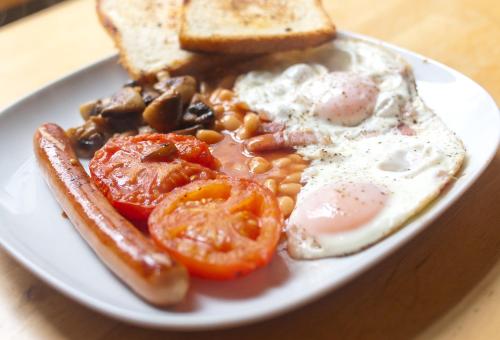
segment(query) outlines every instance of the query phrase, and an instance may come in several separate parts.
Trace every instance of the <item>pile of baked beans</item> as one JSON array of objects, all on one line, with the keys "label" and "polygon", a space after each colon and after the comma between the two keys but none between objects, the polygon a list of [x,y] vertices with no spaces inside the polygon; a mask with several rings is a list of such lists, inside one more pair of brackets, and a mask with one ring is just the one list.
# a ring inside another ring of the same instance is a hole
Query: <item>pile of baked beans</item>
[{"label": "pile of baked beans", "polygon": [[[294,208],[297,195],[302,188],[301,179],[303,170],[308,166],[308,162],[299,155],[290,150],[284,151],[275,152],[269,152],[258,154],[253,154],[245,151],[245,164],[238,164],[249,177],[261,183],[277,195],[279,205],[285,217],[289,216]],[[210,97],[210,102],[214,110],[216,118],[213,130],[198,130],[196,137],[216,148],[218,143],[229,137],[240,143],[261,133],[259,129],[261,125],[271,122],[265,114],[253,112],[246,103],[239,101],[232,91],[220,88],[215,90]]]}]

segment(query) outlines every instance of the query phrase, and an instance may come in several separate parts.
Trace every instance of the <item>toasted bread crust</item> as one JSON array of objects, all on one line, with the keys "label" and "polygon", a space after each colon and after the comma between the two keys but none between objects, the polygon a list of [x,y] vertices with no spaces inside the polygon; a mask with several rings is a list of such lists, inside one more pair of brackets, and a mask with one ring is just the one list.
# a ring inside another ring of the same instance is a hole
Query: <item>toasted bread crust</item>
[{"label": "toasted bread crust", "polygon": [[335,27],[328,16],[324,11],[320,0],[314,0],[315,7],[318,9],[317,14],[325,24],[321,27],[313,30],[293,32],[292,28],[287,28],[286,32],[261,35],[228,34],[226,35],[213,32],[209,35],[198,35],[191,30],[189,21],[187,17],[190,10],[193,0],[184,0],[184,4],[181,17],[181,24],[179,38],[181,48],[192,51],[214,53],[237,54],[258,54],[305,48],[317,46],[335,37],[336,33]]},{"label": "toasted bread crust", "polygon": [[320,45],[334,38],[336,34],[335,29],[319,31],[312,33],[289,35],[277,35],[270,37],[248,37],[240,36],[226,37],[214,35],[211,39],[198,38],[187,35],[182,35],[182,27],[181,30],[180,41],[182,48],[192,51],[216,53],[243,54],[259,54],[297,49],[301,49]]},{"label": "toasted bread crust", "polygon": [[[134,64],[130,57],[126,47],[123,41],[122,33],[109,16],[104,8],[104,3],[108,0],[96,0],[96,10],[99,20],[119,51],[119,62],[126,70],[133,79],[148,82],[156,81],[156,74],[161,71],[167,71],[174,75],[193,74],[195,75],[208,69],[209,68],[237,61],[243,59],[242,56],[223,56],[205,55],[183,51],[185,55],[170,61],[166,61],[161,67],[153,67],[141,68]],[[180,47],[167,45],[172,49],[172,53],[179,53]],[[165,1],[178,1],[176,0],[162,0]],[[165,18],[166,22],[170,18]]]}]

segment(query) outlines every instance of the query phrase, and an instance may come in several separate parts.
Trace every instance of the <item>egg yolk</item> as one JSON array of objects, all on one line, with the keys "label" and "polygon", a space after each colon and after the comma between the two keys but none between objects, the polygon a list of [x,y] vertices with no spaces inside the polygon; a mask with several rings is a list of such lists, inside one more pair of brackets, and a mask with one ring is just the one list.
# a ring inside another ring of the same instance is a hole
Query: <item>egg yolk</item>
[{"label": "egg yolk", "polygon": [[329,184],[307,194],[298,205],[290,217],[289,224],[294,225],[305,230],[312,235],[330,234],[351,231],[361,227],[372,220],[384,207],[387,198],[387,194],[377,186],[371,183],[339,183],[335,184]]},{"label": "egg yolk", "polygon": [[379,91],[376,85],[370,78],[350,72],[333,72],[325,75],[321,78],[319,86],[325,89],[318,102],[315,103],[314,112],[316,115],[338,125],[353,126],[357,125],[372,114],[374,109]]}]

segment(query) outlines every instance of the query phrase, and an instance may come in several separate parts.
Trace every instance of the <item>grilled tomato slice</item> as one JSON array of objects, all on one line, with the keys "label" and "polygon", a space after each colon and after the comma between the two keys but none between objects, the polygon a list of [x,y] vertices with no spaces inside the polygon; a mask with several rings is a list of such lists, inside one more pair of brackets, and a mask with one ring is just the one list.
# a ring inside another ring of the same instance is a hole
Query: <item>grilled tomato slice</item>
[{"label": "grilled tomato slice", "polygon": [[173,189],[199,179],[211,179],[217,176],[218,161],[212,156],[206,143],[200,141],[193,137],[173,134],[147,134],[128,137],[119,137],[109,140],[104,147],[96,152],[89,165],[92,180],[121,214],[139,226],[146,226],[148,216],[156,205]]},{"label": "grilled tomato slice", "polygon": [[222,280],[234,278],[248,273],[268,263],[274,254],[280,236],[283,219],[275,196],[267,189],[255,182],[247,179],[220,178],[212,180],[199,180],[173,190],[153,211],[148,220],[148,226],[151,236],[156,243],[189,269],[191,274],[199,277]]}]

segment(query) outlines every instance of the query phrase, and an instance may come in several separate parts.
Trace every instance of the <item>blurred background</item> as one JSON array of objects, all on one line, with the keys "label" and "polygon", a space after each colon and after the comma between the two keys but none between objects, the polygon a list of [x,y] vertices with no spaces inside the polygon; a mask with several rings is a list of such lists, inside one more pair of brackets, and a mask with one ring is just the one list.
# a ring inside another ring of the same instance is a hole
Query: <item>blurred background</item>
[{"label": "blurred background", "polygon": [[0,26],[2,26],[26,16],[61,2],[65,0],[0,0]]}]

